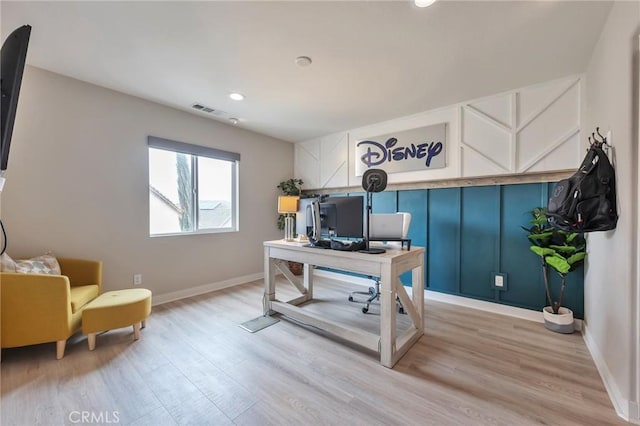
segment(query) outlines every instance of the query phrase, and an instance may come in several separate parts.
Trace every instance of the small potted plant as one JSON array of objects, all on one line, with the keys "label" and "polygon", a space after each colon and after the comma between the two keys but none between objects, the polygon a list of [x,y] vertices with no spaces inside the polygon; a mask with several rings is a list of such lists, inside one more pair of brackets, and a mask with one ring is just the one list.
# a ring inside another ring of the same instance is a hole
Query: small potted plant
[{"label": "small potted plant", "polygon": [[[304,182],[300,179],[291,179],[280,182],[276,187],[282,191],[283,195],[296,196],[300,196],[301,192],[301,187]],[[285,214],[279,214],[277,223],[278,229],[283,230],[284,228]]]},{"label": "small potted plant", "polygon": [[[569,309],[562,306],[566,285],[567,275],[583,264],[586,256],[586,241],[581,234],[564,231],[552,227],[547,220],[546,209],[538,207],[532,210],[531,228],[521,227],[528,232],[527,236],[532,244],[530,247],[531,251],[540,257],[547,299],[549,306],[542,308],[546,327],[553,331],[563,333],[573,333],[574,329],[573,318],[573,312]],[[562,279],[558,299],[554,299],[551,287],[549,273],[551,269]]]},{"label": "small potted plant", "polygon": [[[301,196],[301,187],[304,182],[300,179],[296,179],[292,178],[285,181],[280,182],[276,187],[281,190],[284,195],[295,196]],[[294,275],[302,275],[302,264],[297,262],[293,262],[289,261],[289,268]],[[281,213],[278,217],[277,223],[278,229],[283,230],[285,226],[285,215]],[[293,229],[295,230],[295,221]]]}]

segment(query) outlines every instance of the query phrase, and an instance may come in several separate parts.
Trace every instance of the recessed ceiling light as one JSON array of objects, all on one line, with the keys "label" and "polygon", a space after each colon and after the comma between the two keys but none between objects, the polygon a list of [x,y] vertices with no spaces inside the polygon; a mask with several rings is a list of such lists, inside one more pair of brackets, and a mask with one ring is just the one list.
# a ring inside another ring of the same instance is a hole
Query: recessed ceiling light
[{"label": "recessed ceiling light", "polygon": [[237,125],[239,123],[239,119],[232,117],[233,118],[229,118],[229,120],[233,125]]},{"label": "recessed ceiling light", "polygon": [[422,8],[427,7],[433,4],[437,0],[414,0],[416,6]]},{"label": "recessed ceiling light", "polygon": [[312,60],[310,57],[304,56],[299,56],[294,60],[295,64],[299,67],[305,67],[309,66],[312,62]]},{"label": "recessed ceiling light", "polygon": [[244,95],[243,95],[239,93],[232,93],[228,96],[233,100],[240,101],[244,99],[245,98]]}]

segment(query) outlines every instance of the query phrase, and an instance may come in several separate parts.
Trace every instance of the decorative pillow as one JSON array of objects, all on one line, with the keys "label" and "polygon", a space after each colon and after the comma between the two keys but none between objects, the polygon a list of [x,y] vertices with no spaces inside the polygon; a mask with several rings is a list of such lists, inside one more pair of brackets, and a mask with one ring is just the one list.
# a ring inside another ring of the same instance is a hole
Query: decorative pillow
[{"label": "decorative pillow", "polygon": [[15,261],[15,268],[16,272],[21,273],[50,274],[55,275],[61,275],[61,269],[57,260],[52,254],[48,253],[47,254],[30,259],[24,260],[19,260]]},{"label": "decorative pillow", "polygon": [[16,264],[14,260],[5,252],[6,253],[3,253],[0,259],[0,271],[3,272],[16,272]]}]

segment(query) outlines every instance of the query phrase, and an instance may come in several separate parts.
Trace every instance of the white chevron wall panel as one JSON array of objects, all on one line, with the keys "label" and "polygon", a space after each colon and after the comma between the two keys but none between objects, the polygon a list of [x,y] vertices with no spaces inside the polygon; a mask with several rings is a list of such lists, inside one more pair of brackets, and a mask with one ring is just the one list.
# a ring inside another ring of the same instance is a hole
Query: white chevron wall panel
[{"label": "white chevron wall panel", "polygon": [[[524,121],[518,130],[516,147],[517,157],[517,172],[528,172],[532,165],[539,162],[541,158],[551,154],[556,148],[565,143],[579,131],[580,115],[579,86],[575,83],[566,90],[559,90],[550,103],[541,105],[528,121]],[[567,158],[565,162],[560,163],[560,169],[565,169],[573,167],[575,156]]]},{"label": "white chevron wall panel", "polygon": [[463,146],[461,149],[461,157],[463,173],[467,176],[474,176],[497,175],[504,174],[505,172],[504,168],[491,161],[486,157],[469,146]]},{"label": "white chevron wall panel", "polygon": [[527,169],[526,173],[539,172],[546,172],[552,170],[577,169],[586,151],[581,152],[579,133],[576,133],[553,150],[540,158]]},{"label": "white chevron wall panel", "polygon": [[[482,163],[492,164],[491,168],[488,166],[484,172],[476,165],[472,168],[474,172],[483,175],[496,173],[496,168],[493,166],[498,166],[498,173],[505,173],[511,171],[511,152],[512,148],[511,137],[511,129],[503,124],[470,105],[463,106],[462,119],[462,148],[470,147],[483,159]],[[470,170],[468,162],[470,157],[465,158],[463,155],[463,163],[462,172],[464,176],[469,176]],[[494,104],[504,104],[502,99],[496,99]]]},{"label": "white chevron wall panel", "polygon": [[510,95],[504,95],[502,96],[489,98],[470,103],[467,106],[481,112],[485,115],[506,127],[510,128],[513,126],[512,119],[512,104]]},{"label": "white chevron wall panel", "polygon": [[360,178],[355,175],[355,160],[348,154],[354,152],[353,142],[361,137],[392,132],[445,122],[447,126],[447,165],[444,169],[398,173],[389,176],[389,182],[394,183],[468,177],[493,176],[527,173],[553,172],[576,169],[585,153],[581,148],[584,131],[581,127],[581,95],[584,90],[582,76],[572,76],[491,96],[391,120],[301,143],[296,144],[296,175],[305,181],[305,188],[333,188],[358,185]]},{"label": "white chevron wall panel", "polygon": [[304,189],[316,188],[320,188],[320,139],[313,139],[313,140],[297,143],[294,145],[294,153],[295,157],[294,162],[294,170],[295,178],[302,179],[304,183],[303,186]]},{"label": "white chevron wall panel", "polygon": [[348,154],[349,150],[348,143],[348,133],[342,132],[322,138],[320,145],[320,184],[322,188],[327,188],[344,187],[348,186]]},{"label": "white chevron wall panel", "polygon": [[518,127],[522,127],[523,123],[530,121],[538,113],[549,105],[561,94],[568,88],[573,86],[578,83],[579,79],[575,78],[567,78],[524,88],[517,91],[517,106],[518,116],[517,123]]}]

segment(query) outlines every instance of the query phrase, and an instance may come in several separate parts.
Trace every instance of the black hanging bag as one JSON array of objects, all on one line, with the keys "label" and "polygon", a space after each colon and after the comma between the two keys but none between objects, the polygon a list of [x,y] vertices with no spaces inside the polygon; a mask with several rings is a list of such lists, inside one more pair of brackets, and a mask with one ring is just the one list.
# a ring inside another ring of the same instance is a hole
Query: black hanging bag
[{"label": "black hanging bag", "polygon": [[593,143],[590,148],[577,172],[567,179],[561,180],[557,185],[548,203],[547,214],[549,222],[553,227],[567,231],[582,233],[615,229],[618,217],[617,213],[615,179],[615,171],[603,149],[601,143]]}]

